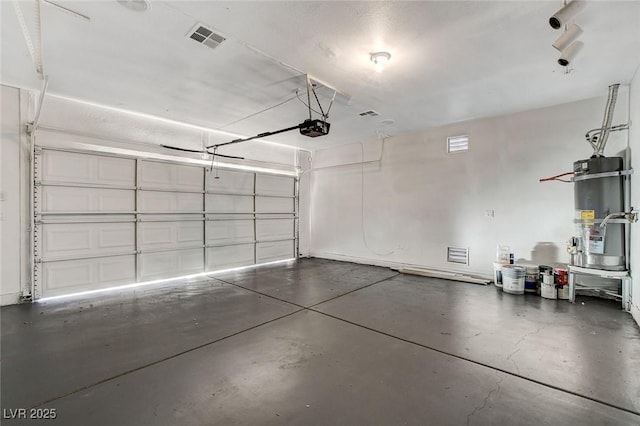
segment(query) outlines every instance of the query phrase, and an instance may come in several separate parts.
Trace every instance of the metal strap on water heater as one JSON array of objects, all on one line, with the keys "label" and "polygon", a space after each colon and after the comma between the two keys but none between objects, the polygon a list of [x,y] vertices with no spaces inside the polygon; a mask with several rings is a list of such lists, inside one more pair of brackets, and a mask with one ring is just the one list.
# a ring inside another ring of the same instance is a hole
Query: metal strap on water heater
[{"label": "metal strap on water heater", "polygon": [[[578,224],[598,224],[602,223],[603,219],[573,219],[573,223]],[[611,219],[607,222],[610,223],[620,223],[624,224],[629,223],[627,220],[623,219]]]},{"label": "metal strap on water heater", "polygon": [[631,175],[633,172],[632,168],[628,170],[609,172],[605,172],[593,174],[588,174],[577,176],[572,177],[570,181],[575,182],[582,181],[591,179],[602,178],[621,176]]}]

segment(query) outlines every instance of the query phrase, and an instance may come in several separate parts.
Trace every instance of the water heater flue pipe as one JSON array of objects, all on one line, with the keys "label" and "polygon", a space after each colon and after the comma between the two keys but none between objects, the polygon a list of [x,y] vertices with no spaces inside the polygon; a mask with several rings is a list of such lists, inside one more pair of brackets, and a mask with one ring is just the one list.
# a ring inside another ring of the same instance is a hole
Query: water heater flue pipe
[{"label": "water heater flue pipe", "polygon": [[619,84],[609,85],[609,91],[608,98],[599,139],[595,145],[594,156],[599,157],[603,156],[603,154],[611,128],[611,124],[619,87]]}]

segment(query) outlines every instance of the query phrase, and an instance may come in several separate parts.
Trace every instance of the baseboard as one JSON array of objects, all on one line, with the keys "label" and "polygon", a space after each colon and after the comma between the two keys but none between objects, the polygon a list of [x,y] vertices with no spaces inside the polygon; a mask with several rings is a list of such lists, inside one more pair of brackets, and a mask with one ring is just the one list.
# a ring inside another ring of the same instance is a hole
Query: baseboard
[{"label": "baseboard", "polygon": [[14,293],[4,294],[0,295],[0,306],[3,306],[16,304],[20,303],[20,299],[21,293],[17,292],[19,293]]},{"label": "baseboard", "polygon": [[630,309],[630,312],[632,316],[638,325],[639,327],[640,325],[640,306],[637,306],[639,305],[633,303],[633,301],[632,301]]},{"label": "baseboard", "polygon": [[353,256],[348,255],[324,252],[311,251],[309,256],[325,259],[343,261],[390,268],[395,269],[403,268],[412,269],[430,269],[436,271],[441,271],[447,273],[453,273],[470,275],[488,279],[493,281],[493,275],[489,275],[485,272],[481,272],[468,270],[445,269],[429,265],[425,265],[399,262]]}]

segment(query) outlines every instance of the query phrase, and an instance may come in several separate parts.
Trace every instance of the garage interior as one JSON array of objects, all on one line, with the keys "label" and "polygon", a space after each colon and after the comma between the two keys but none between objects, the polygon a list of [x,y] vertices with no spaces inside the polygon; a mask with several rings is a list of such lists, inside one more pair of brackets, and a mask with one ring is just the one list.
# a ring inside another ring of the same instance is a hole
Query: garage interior
[{"label": "garage interior", "polygon": [[[73,1],[1,1],[0,290],[0,401],[3,424],[57,423],[62,424],[461,424],[640,425],[640,252],[636,211],[640,198],[635,171],[640,166],[640,5],[640,1],[398,2],[307,2]],[[512,271],[526,271],[526,266],[555,268],[549,284],[542,275],[511,278]],[[617,157],[619,166],[598,169]]]}]

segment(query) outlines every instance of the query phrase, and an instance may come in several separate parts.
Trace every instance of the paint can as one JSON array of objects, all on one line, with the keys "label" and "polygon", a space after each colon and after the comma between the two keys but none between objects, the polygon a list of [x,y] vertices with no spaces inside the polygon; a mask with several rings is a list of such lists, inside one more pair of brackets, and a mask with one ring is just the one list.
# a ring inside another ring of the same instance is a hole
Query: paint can
[{"label": "paint can", "polygon": [[568,270],[560,268],[554,268],[553,272],[554,276],[554,280],[557,285],[563,285],[568,284]]},{"label": "paint can", "polygon": [[502,263],[496,262],[494,264],[493,262],[494,272],[494,283],[496,287],[502,288],[503,286],[502,267],[504,266]]},{"label": "paint can", "polygon": [[537,284],[537,294],[541,296],[541,291],[543,280],[543,276],[546,274],[554,275],[552,274],[553,268],[550,266],[544,265],[540,265],[539,268],[539,272]]},{"label": "paint can", "polygon": [[557,299],[557,292],[556,285],[554,281],[554,277],[549,269],[549,271],[545,271],[541,285],[541,297],[548,299]]},{"label": "paint can", "polygon": [[554,268],[554,282],[556,286],[558,299],[568,300],[569,298],[568,272],[568,270],[561,268]]},{"label": "paint can", "polygon": [[556,287],[554,283],[544,283],[543,281],[541,289],[541,295],[543,298],[550,299],[557,299],[557,291]]},{"label": "paint can", "polygon": [[537,293],[537,284],[539,269],[537,265],[521,265],[525,267],[526,272],[525,281],[525,285],[524,289],[526,293]]},{"label": "paint can", "polygon": [[514,294],[524,294],[524,291],[526,271],[524,267],[515,265],[503,265],[502,269],[503,291],[507,293]]},{"label": "paint can", "polygon": [[558,299],[565,300],[569,300],[569,286],[568,284],[564,284],[562,285],[558,285],[557,288],[557,295]]}]

